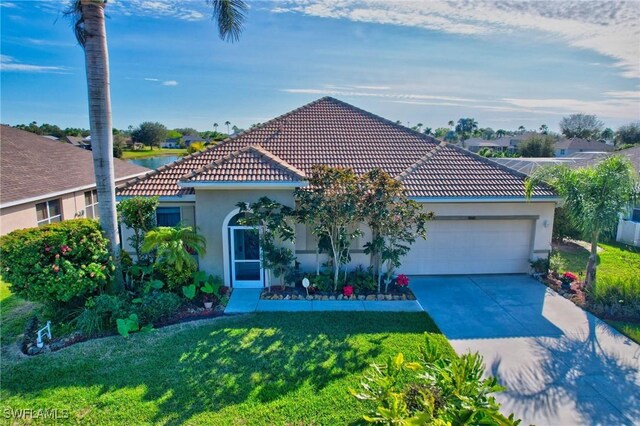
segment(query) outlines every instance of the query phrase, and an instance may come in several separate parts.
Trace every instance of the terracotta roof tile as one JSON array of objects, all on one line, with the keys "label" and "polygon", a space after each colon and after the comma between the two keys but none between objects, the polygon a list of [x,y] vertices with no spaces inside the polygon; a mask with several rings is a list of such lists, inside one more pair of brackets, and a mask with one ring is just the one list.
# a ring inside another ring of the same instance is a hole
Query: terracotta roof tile
[{"label": "terracotta roof tile", "polygon": [[308,175],[315,164],[352,168],[358,175],[379,167],[394,177],[404,174],[402,178],[413,196],[505,196],[522,195],[524,176],[495,164],[478,159],[473,153],[448,147],[439,149],[437,140],[335,99],[325,97],[276,118],[256,128],[239,134],[203,151],[183,158],[159,169],[129,184],[117,193],[122,196],[149,195],[170,196],[192,194],[194,189],[177,186],[179,181],[188,179],[192,181],[276,181],[294,178],[288,173]]}]

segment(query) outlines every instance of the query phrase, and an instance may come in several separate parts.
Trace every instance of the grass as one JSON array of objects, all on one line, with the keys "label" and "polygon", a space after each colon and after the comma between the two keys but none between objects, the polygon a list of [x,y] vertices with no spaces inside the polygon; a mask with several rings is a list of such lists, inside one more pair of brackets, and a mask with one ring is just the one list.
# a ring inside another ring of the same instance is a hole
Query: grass
[{"label": "grass", "polygon": [[170,149],[172,148],[164,148],[148,149],[146,148],[142,150],[124,150],[121,158],[124,160],[129,159],[133,159],[151,157],[163,155],[181,155],[186,154],[187,150],[182,148]]},{"label": "grass", "polygon": [[[640,249],[635,247],[617,243],[600,243],[599,246],[602,250],[598,256],[597,279],[594,297],[598,299],[604,299],[611,294],[625,294],[627,300],[631,298],[640,300],[640,280],[637,275],[640,268]],[[565,271],[580,272],[585,271],[589,255],[589,250],[572,245],[556,247],[553,254],[558,253],[564,260],[566,267]],[[640,344],[640,323],[630,322],[608,321],[608,323],[619,331]],[[615,285],[619,288],[609,288]]]},{"label": "grass", "polygon": [[[426,331],[454,356],[452,347],[425,313],[333,313],[267,313],[215,319],[183,324],[134,335],[127,339],[117,336],[81,343],[51,354],[27,358],[17,354],[14,345],[3,345],[2,387],[0,393],[3,408],[51,409],[66,410],[70,417],[57,422],[93,424],[185,423],[190,424],[345,424],[357,422],[369,407],[351,396],[347,390],[358,387],[362,375],[372,361],[381,361],[400,352],[415,360]],[[1,288],[3,317],[27,303],[9,294],[4,283]],[[3,322],[2,333],[15,334],[18,330],[6,329]]]},{"label": "grass", "polygon": [[28,302],[12,294],[7,284],[0,277],[0,326],[1,330],[0,337],[0,342],[3,346],[7,344],[16,343],[18,336],[23,333],[26,321],[31,316],[38,305],[35,303]]}]

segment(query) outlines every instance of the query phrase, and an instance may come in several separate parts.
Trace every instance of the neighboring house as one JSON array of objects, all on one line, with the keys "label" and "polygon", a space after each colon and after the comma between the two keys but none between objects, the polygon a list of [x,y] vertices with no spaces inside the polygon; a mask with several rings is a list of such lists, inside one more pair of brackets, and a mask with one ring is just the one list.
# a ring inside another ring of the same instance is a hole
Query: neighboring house
[{"label": "neighboring house", "polygon": [[[631,206],[627,214],[620,218],[618,225],[616,240],[628,244],[640,247],[640,200],[635,206]],[[635,147],[615,152],[615,154],[620,154],[626,156],[631,162],[640,174],[640,146]]]},{"label": "neighboring house", "polygon": [[90,149],[91,146],[90,143],[86,143],[81,136],[70,136],[68,135],[64,137],[64,141],[76,147],[78,147],[84,149]]},{"label": "neighboring house", "polygon": [[[21,130],[6,126],[0,126],[0,236],[17,229],[27,228],[73,218],[84,217],[97,217],[98,212],[92,153]],[[117,184],[146,173],[148,169],[120,160],[114,159]]]},{"label": "neighboring house", "polygon": [[180,148],[181,142],[180,138],[169,138],[164,141],[160,143],[160,147],[165,149],[169,148],[171,149]]},{"label": "neighboring house", "polygon": [[196,135],[187,135],[182,137],[182,141],[184,145],[185,148],[187,148],[193,143],[199,142],[205,144],[209,142],[208,139],[206,139]]},{"label": "neighboring house", "polygon": [[[319,164],[352,168],[358,175],[379,167],[402,182],[409,196],[435,214],[435,219],[428,224],[428,239],[416,241],[397,272],[408,274],[457,274],[524,273],[530,270],[529,260],[549,256],[555,207],[559,199],[549,188],[539,186],[529,202],[524,197],[524,175],[457,147],[451,146],[333,98],[325,97],[217,144],[165,166],[129,183],[118,191],[119,199],[134,196],[159,196],[158,223],[174,225],[180,222],[196,226],[207,241],[206,254],[199,259],[201,269],[224,277],[225,284],[237,287],[263,287],[267,276],[261,265],[258,248],[259,234],[240,224],[238,202],[255,202],[263,195],[294,208],[294,189],[307,186],[312,166]],[[293,249],[302,270],[315,271],[317,242],[312,232],[298,223]],[[364,235],[354,240],[350,267],[369,264],[369,256],[364,253],[364,245],[371,237],[371,231],[362,225]],[[123,242],[132,231],[123,229]]]},{"label": "neighboring house", "polygon": [[485,148],[489,148],[497,151],[513,153],[517,151],[520,143],[524,140],[538,133],[534,132],[525,132],[518,134],[505,136],[492,140],[488,140],[481,138],[473,138],[469,139],[464,142],[464,147],[469,150],[476,153]]},{"label": "neighboring house", "polygon": [[52,135],[43,135],[42,137],[55,141],[59,141],[61,139],[57,137]]},{"label": "neighboring house", "polygon": [[615,150],[614,146],[604,143],[596,141],[589,141],[585,139],[577,138],[573,138],[569,139],[564,139],[557,142],[556,143],[554,148],[556,157],[561,157],[570,156],[577,153],[584,152],[611,152]]}]

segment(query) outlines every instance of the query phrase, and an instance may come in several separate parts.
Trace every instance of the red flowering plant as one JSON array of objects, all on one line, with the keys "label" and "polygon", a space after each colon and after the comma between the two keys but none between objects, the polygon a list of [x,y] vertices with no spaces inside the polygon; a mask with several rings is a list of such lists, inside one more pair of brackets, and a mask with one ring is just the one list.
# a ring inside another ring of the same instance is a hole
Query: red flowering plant
[{"label": "red flowering plant", "polygon": [[354,288],[352,285],[347,285],[343,286],[343,296],[348,297],[349,297],[353,294]]},{"label": "red flowering plant", "polygon": [[402,274],[401,274],[397,276],[396,281],[396,285],[400,287],[407,287],[409,284],[409,279],[406,275]]},{"label": "red flowering plant", "polygon": [[565,287],[570,286],[573,282],[578,281],[578,276],[571,272],[565,272],[561,277],[561,281]]}]

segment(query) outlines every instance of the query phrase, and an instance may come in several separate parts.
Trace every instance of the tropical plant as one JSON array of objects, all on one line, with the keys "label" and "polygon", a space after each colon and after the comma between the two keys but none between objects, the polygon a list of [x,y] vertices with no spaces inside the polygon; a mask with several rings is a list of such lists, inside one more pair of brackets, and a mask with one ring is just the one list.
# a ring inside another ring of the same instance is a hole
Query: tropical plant
[{"label": "tropical plant", "polygon": [[130,333],[139,331],[144,332],[152,330],[153,326],[149,324],[142,327],[141,328],[139,320],[138,315],[134,313],[125,318],[118,318],[116,321],[118,331],[123,337],[128,338]]},{"label": "tropical plant", "polygon": [[193,274],[193,280],[192,284],[182,287],[183,295],[190,300],[195,298],[198,291],[207,295],[214,295],[217,297],[221,296],[221,290],[223,286],[223,280],[218,276],[208,275],[203,271],[199,271]]},{"label": "tropical plant", "polygon": [[180,224],[174,227],[159,227],[147,232],[141,249],[143,253],[149,253],[154,252],[156,256],[156,263],[165,264],[179,271],[188,266],[198,266],[193,256],[195,254],[201,256],[205,254],[206,250],[206,239],[201,235],[193,227],[185,226]]},{"label": "tropical plant", "polygon": [[404,187],[400,181],[393,178],[385,172],[379,169],[375,169],[363,175],[361,185],[364,189],[362,198],[360,199],[362,214],[372,232],[372,240],[365,244],[365,253],[371,255],[371,264],[373,274],[378,276],[378,292],[381,288],[382,278],[382,263],[386,266],[385,292],[394,269],[400,266],[402,257],[408,253],[411,245],[419,237],[426,238],[426,222],[434,215],[423,211],[422,205],[410,199],[405,195]]},{"label": "tropical plant", "polygon": [[349,251],[352,239],[362,234],[358,226],[364,216],[362,209],[362,188],[358,178],[352,169],[340,168],[334,168],[322,165],[318,165],[313,167],[309,180],[310,188],[300,188],[295,191],[295,196],[299,221],[309,227],[320,243],[324,236],[329,246],[330,254],[333,260],[333,272],[334,292],[337,288],[341,266],[348,262],[350,255]]},{"label": "tropical plant", "polygon": [[146,324],[152,324],[165,317],[169,317],[178,311],[182,303],[180,297],[173,293],[155,291],[143,296],[136,305],[136,311],[141,323]]},{"label": "tropical plant", "polygon": [[566,212],[572,222],[591,242],[591,251],[586,270],[586,285],[589,289],[596,280],[597,248],[599,239],[602,234],[612,229],[618,221],[619,215],[627,210],[629,203],[640,195],[640,185],[638,181],[637,172],[626,158],[618,156],[612,156],[593,166],[576,169],[572,169],[563,165],[537,169],[525,182],[525,192],[528,199],[532,197],[535,187],[544,181],[553,188],[564,198]]},{"label": "tropical plant", "polygon": [[81,312],[75,320],[75,326],[87,336],[92,336],[108,330],[113,330],[116,326],[116,322],[117,318],[129,316],[130,310],[129,302],[120,295],[102,294],[88,299],[87,300],[84,307]]},{"label": "tropical plant", "polygon": [[[92,141],[92,149],[100,215],[99,219],[103,230],[110,243],[110,248],[116,270],[120,271],[119,250],[119,238],[115,194],[115,179],[113,163],[113,144],[107,40],[105,22],[105,12],[106,0],[72,0],[64,14],[72,19],[74,31],[77,40],[84,50],[88,89],[89,117]],[[213,8],[213,18],[217,23],[219,35],[222,39],[233,42],[238,40],[242,30],[248,5],[242,0],[206,0]],[[120,286],[122,277],[119,271],[116,275],[116,287]]]},{"label": "tropical plant", "polygon": [[122,223],[133,231],[133,235],[128,239],[135,251],[136,255],[136,261],[139,263],[145,263],[147,259],[145,259],[141,250],[145,235],[148,231],[155,227],[156,223],[156,211],[158,204],[158,197],[133,197],[124,199],[117,205],[117,210],[120,216]]},{"label": "tropical plant", "polygon": [[421,348],[421,356],[418,362],[407,362],[401,352],[392,358],[388,358],[385,364],[373,364],[362,380],[360,391],[350,390],[356,398],[363,401],[372,401],[375,407],[369,415],[364,416],[364,420],[370,423],[393,425],[485,425],[517,426],[520,422],[511,414],[508,418],[500,413],[500,405],[492,394],[504,390],[495,377],[483,378],[483,358],[478,354],[465,354],[459,357],[449,355],[444,353],[438,344],[434,343],[427,337],[425,346]]},{"label": "tropical plant", "polygon": [[460,137],[463,141],[469,139],[471,135],[474,131],[478,129],[478,124],[476,120],[472,118],[460,118],[455,128],[455,131]]}]

